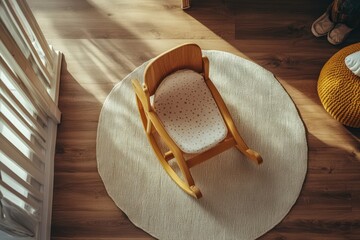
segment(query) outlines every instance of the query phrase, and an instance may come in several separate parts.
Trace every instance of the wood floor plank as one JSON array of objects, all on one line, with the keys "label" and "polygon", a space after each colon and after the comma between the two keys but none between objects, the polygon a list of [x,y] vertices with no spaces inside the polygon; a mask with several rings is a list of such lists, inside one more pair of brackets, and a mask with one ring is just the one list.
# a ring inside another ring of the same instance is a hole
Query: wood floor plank
[{"label": "wood floor plank", "polygon": [[[100,177],[96,172],[97,171],[93,169],[92,171],[86,172],[81,172],[77,171],[69,172],[55,173],[55,180],[61,179],[61,181],[55,181],[54,186],[54,192],[53,211],[97,211],[98,213],[102,211],[112,211],[117,212],[117,208],[113,202],[109,197],[104,187],[104,185]],[[75,199],[86,199],[86,201],[72,201]],[[67,203],[72,202],[72,205]]]},{"label": "wood floor plank", "polygon": [[132,224],[120,210],[113,211],[102,211],[100,215],[97,211],[54,211],[54,214],[58,214],[58,218],[53,219],[52,235],[73,238],[88,236],[92,238],[107,238],[116,236],[119,239],[128,239],[133,237],[138,238],[150,238],[149,234],[146,233]]}]

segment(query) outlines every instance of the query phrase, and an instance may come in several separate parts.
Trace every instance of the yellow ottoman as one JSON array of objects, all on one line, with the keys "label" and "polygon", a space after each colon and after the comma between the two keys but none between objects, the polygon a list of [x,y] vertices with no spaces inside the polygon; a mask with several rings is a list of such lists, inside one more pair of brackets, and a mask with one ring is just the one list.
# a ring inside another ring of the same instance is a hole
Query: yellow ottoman
[{"label": "yellow ottoman", "polygon": [[319,77],[317,89],[318,89],[318,94],[325,109],[330,115],[343,124],[352,127],[360,128],[360,78],[347,68],[344,61],[345,57],[354,52],[360,51],[360,43],[356,43],[340,50],[329,59],[322,69]]}]

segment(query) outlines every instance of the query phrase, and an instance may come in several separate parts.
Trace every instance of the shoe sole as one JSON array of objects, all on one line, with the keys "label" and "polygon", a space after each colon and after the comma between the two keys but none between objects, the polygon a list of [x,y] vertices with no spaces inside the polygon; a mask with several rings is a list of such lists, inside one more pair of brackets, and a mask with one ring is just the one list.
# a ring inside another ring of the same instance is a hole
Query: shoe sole
[{"label": "shoe sole", "polygon": [[323,34],[321,34],[317,33],[314,27],[314,23],[311,28],[311,30],[312,34],[316,37],[320,37],[324,36],[328,34],[328,32],[327,32]]},{"label": "shoe sole", "polygon": [[346,39],[348,35],[347,33],[345,37],[344,35],[344,39],[340,42],[337,42],[333,41],[333,40],[330,36],[330,31],[327,35],[327,38],[328,42],[332,44],[333,45],[338,45],[343,43]]},{"label": "shoe sole", "polygon": [[341,42],[337,42],[333,41],[333,40],[330,36],[330,34],[332,30],[327,33],[327,38],[328,42],[332,44],[333,45],[338,45],[342,43],[346,40],[348,36],[352,31],[352,30],[348,32],[345,34],[344,33],[343,40]]},{"label": "shoe sole", "polygon": [[327,14],[325,13],[323,14],[319,17],[319,18],[314,21],[311,27],[311,31],[314,36],[317,37],[321,37],[327,35],[328,33],[329,32],[335,27],[335,23],[332,27],[328,32],[322,33],[324,34],[318,34],[320,33],[316,32],[314,25],[323,20],[323,19],[327,17]]}]

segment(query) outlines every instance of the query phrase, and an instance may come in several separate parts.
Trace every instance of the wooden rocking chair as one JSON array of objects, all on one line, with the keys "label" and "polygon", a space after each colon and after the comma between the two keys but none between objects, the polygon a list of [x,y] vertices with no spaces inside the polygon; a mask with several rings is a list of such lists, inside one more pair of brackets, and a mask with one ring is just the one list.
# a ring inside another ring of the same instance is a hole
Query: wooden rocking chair
[{"label": "wooden rocking chair", "polygon": [[[259,154],[248,147],[238,132],[230,114],[222,98],[209,77],[209,62],[207,57],[203,57],[200,47],[195,44],[183,44],[162,54],[151,61],[144,72],[144,84],[142,85],[136,80],[131,80],[136,94],[137,104],[145,131],[151,146],[162,165],[171,178],[186,192],[196,198],[200,198],[202,194],[196,186],[190,171],[192,167],[234,146],[246,156],[257,164],[261,164],[263,160]],[[174,171],[168,161],[175,158],[182,174],[183,179]],[[155,138],[155,134],[159,135],[161,139],[169,150],[163,151]]]}]

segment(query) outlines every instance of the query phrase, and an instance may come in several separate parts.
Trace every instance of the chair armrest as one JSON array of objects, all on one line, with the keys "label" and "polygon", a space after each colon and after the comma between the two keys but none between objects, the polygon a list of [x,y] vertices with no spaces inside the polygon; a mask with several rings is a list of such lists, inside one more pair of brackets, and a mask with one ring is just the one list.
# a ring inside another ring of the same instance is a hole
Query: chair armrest
[{"label": "chair armrest", "polygon": [[203,58],[202,56],[203,68],[203,72],[205,81],[207,81],[209,78],[209,61],[207,57],[205,55]]},{"label": "chair armrest", "polygon": [[170,136],[164,127],[161,121],[156,112],[153,111],[148,113],[148,116],[152,123],[154,127],[159,134],[167,145],[174,155],[178,156],[179,153],[180,155],[182,151],[180,149],[174,141]]},{"label": "chair armrest", "polygon": [[156,112],[151,110],[149,93],[146,87],[142,87],[139,82],[138,80],[134,79],[132,82],[133,87],[137,96],[144,108],[145,112],[146,118],[151,121],[151,123],[156,130],[163,138],[165,142],[173,153],[176,154],[181,154],[181,151],[170,136],[169,136]]},{"label": "chair armrest", "polygon": [[142,87],[138,80],[137,79],[133,79],[132,81],[132,85],[138,98],[141,102],[142,106],[143,106],[145,111],[148,112],[150,111],[151,107],[150,102],[150,98],[149,93],[146,86]]},{"label": "chair armrest", "polygon": [[231,115],[226,106],[226,105],[217,89],[213,83],[209,78],[207,82],[206,80],[206,83],[209,88],[218,107],[220,111],[229,130],[232,134],[236,140],[238,144],[240,144],[243,149],[249,149],[249,148],[239,134],[235,124],[234,123],[232,119]]}]

